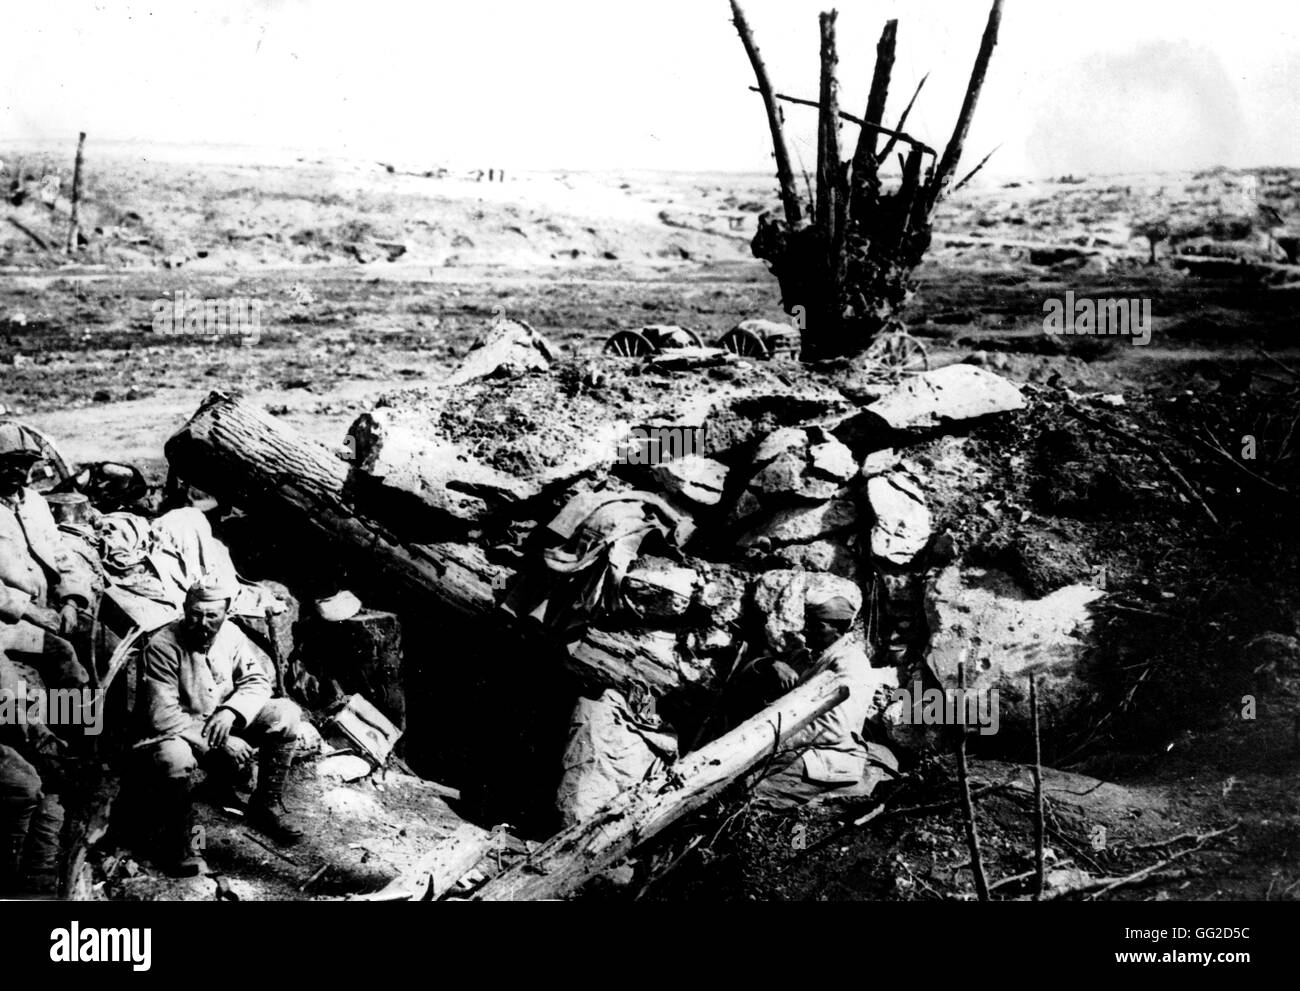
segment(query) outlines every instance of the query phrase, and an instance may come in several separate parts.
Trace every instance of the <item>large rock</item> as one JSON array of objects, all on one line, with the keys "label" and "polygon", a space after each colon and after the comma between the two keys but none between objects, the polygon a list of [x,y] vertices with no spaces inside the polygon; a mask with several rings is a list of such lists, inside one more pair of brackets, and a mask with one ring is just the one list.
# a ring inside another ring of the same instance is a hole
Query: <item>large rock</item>
[{"label": "large rock", "polygon": [[790,508],[777,511],[770,518],[741,537],[738,544],[743,548],[769,549],[791,544],[805,544],[818,540],[834,538],[852,529],[858,518],[857,510],[852,500],[847,498],[836,498],[815,506]]},{"label": "large rock", "polygon": [[1037,677],[1046,723],[1070,719],[1089,697],[1084,670],[1092,624],[1091,605],[1106,593],[1083,584],[1070,585],[1040,599],[1031,599],[1011,576],[999,571],[974,568],[965,570],[955,565],[945,569],[927,583],[925,608],[930,630],[927,663],[944,688],[957,687],[959,662],[965,661],[967,688],[999,690],[1002,723],[1028,720],[1027,682],[1031,673]]},{"label": "large rock", "polygon": [[346,450],[356,452],[348,488],[358,503],[376,508],[378,502],[390,497],[396,504],[391,512],[381,508],[374,514],[383,518],[407,513],[417,517],[427,512],[434,525],[446,517],[468,525],[477,525],[492,514],[530,494],[527,488],[513,477],[473,458],[459,444],[418,433],[402,424],[400,412],[380,408],[357,419],[350,428]]},{"label": "large rock", "polygon": [[896,388],[858,413],[845,418],[835,428],[836,435],[860,449],[873,449],[893,442],[922,437],[946,430],[956,424],[996,414],[1022,409],[1025,404],[1019,389],[1011,382],[984,369],[965,364],[955,364],[907,378]]},{"label": "large rock", "polygon": [[836,575],[813,573],[794,569],[768,571],[759,576],[752,586],[753,606],[764,621],[763,630],[769,649],[775,652],[787,652],[806,647],[804,632],[806,622],[805,605],[809,592],[821,592],[851,596],[860,593],[854,583]]},{"label": "large rock", "polygon": [[657,465],[652,469],[653,476],[667,491],[678,494],[691,501],[704,506],[718,505],[722,497],[728,470],[726,466],[717,461],[696,455],[689,455]]},{"label": "large rock", "polygon": [[924,549],[931,535],[932,521],[924,493],[914,477],[905,471],[897,470],[870,478],[867,485],[867,494],[874,518],[871,536],[871,551],[874,556],[895,565],[906,566]]}]

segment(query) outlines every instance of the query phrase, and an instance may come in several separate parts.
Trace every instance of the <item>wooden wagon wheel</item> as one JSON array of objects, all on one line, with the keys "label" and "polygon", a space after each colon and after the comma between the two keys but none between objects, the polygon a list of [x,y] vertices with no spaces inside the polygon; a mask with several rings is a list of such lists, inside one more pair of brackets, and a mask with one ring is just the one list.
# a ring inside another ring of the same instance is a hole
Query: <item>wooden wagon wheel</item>
[{"label": "wooden wagon wheel", "polygon": [[622,330],[611,336],[606,342],[603,353],[623,357],[640,357],[652,354],[657,350],[653,345],[640,331]]},{"label": "wooden wagon wheel", "polygon": [[737,327],[727,333],[719,342],[719,346],[739,356],[765,359],[769,357],[769,350],[764,339],[754,332],[745,328]]},{"label": "wooden wagon wheel", "polygon": [[689,328],[681,328],[689,337],[692,343],[692,346],[699,348],[704,346],[699,334]]},{"label": "wooden wagon wheel", "polygon": [[892,373],[903,375],[920,373],[929,370],[928,354],[923,344],[905,331],[888,332],[876,338],[866,351],[867,359],[877,362]]}]

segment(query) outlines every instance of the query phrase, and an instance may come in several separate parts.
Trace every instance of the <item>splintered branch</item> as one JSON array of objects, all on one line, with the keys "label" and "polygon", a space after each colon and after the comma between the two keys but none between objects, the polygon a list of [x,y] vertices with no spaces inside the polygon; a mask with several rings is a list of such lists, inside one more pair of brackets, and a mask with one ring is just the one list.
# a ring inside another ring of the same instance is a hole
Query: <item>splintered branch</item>
[{"label": "splintered branch", "polygon": [[951,138],[939,163],[931,188],[930,200],[932,207],[942,199],[957,170],[992,55],[997,42],[1003,4],[1003,0],[993,0],[987,24],[969,82],[961,110]]},{"label": "splintered branch", "polygon": [[959,191],[973,179],[983,168],[1001,146],[1000,144],[993,149],[962,179],[953,187],[953,192]]},{"label": "splintered branch", "polygon": [[895,56],[898,21],[892,19],[886,23],[878,43],[875,67],[866,109],[863,119],[864,125],[859,134],[852,165],[853,173],[853,192],[852,213],[856,217],[868,206],[876,185],[877,160],[876,155],[878,131],[873,128],[880,125],[883,119]]},{"label": "splintered branch", "polygon": [[[899,139],[898,135],[902,133],[917,99],[928,78],[928,72],[919,82],[912,96],[899,119],[896,130],[891,134],[885,147],[879,154],[876,160],[878,165],[887,161]],[[880,131],[888,133],[887,129],[881,128]]]},{"label": "splintered branch", "polygon": [[[839,110],[840,119],[887,136],[891,139],[890,147],[899,141],[917,148],[937,158],[938,154],[937,150],[926,143],[902,131],[902,119],[897,129],[877,124],[868,124],[860,118],[846,111]],[[777,101],[815,108],[820,107],[816,101],[777,92],[774,96]],[[758,87],[751,85],[750,90],[757,93],[762,93]]]},{"label": "splintered branch", "polygon": [[787,224],[793,229],[799,226],[803,219],[802,210],[791,166],[789,153],[783,131],[781,113],[776,101],[768,74],[742,10],[736,0],[731,0],[733,21],[752,66],[757,82],[758,91],[762,94],[770,128],[777,169],[777,176]]}]

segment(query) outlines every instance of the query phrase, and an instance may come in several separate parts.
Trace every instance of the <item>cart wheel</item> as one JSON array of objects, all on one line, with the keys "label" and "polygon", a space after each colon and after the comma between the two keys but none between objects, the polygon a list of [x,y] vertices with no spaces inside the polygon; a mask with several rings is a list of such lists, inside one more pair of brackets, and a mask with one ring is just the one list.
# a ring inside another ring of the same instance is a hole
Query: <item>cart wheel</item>
[{"label": "cart wheel", "polygon": [[652,354],[656,350],[649,340],[639,331],[623,330],[611,336],[606,342],[603,350],[605,354],[623,357],[640,357]]},{"label": "cart wheel", "polygon": [[921,342],[904,331],[896,331],[879,336],[866,351],[866,358],[880,363],[893,373],[902,374],[915,374],[926,371],[929,367],[927,351]]},{"label": "cart wheel", "polygon": [[691,341],[693,347],[700,348],[704,346],[703,342],[698,333],[688,328],[681,328],[687,334]]},{"label": "cart wheel", "polygon": [[719,346],[739,356],[765,359],[769,357],[769,352],[764,339],[752,331],[741,327],[737,327],[727,333],[719,342]]}]

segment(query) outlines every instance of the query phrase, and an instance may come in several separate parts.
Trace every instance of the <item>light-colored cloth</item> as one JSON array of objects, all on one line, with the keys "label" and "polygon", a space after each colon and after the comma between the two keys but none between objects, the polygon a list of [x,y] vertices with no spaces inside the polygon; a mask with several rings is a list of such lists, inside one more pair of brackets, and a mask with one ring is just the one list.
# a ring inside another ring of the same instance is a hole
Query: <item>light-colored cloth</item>
[{"label": "light-colored cloth", "polygon": [[789,739],[786,749],[800,755],[789,766],[757,784],[754,792],[758,798],[782,799],[797,795],[805,801],[823,792],[850,795],[868,794],[881,774],[872,768],[898,769],[888,750],[865,742],[862,737],[863,725],[881,706],[884,696],[878,690],[888,687],[892,672],[872,668],[857,635],[851,632],[828,647],[809,670],[806,678],[831,668],[840,671],[851,693],[844,702],[823,714]]},{"label": "light-colored cloth", "polygon": [[168,512],[150,523],[142,517],[127,513],[108,514],[100,532],[102,553],[113,585],[141,598],[162,603],[179,612],[190,588],[202,578],[209,577],[233,591],[232,613],[242,616],[264,616],[268,607],[277,612],[275,597],[261,587],[241,583],[228,550],[212,532],[210,524],[201,510],[188,507]]},{"label": "light-colored cloth", "polygon": [[608,688],[596,699],[580,698],[570,719],[569,739],[563,757],[564,770],[556,801],[565,827],[587,820],[617,795],[677,757],[676,737],[663,729],[658,718],[651,713],[636,714],[622,693]]},{"label": "light-colored cloth", "polygon": [[89,575],[84,574],[76,559],[69,553],[45,500],[32,489],[24,487],[12,498],[0,498],[0,623],[17,623],[30,604],[59,606],[66,597],[77,597],[88,607],[94,599]]},{"label": "light-colored cloth", "polygon": [[218,708],[231,709],[239,718],[241,727],[249,726],[272,696],[269,658],[230,621],[223,623],[206,653],[191,651],[181,641],[179,623],[170,624],[154,634],[145,650],[142,675],[142,699],[138,706],[142,721],[138,734],[139,739],[180,738],[203,750],[203,725]]}]

